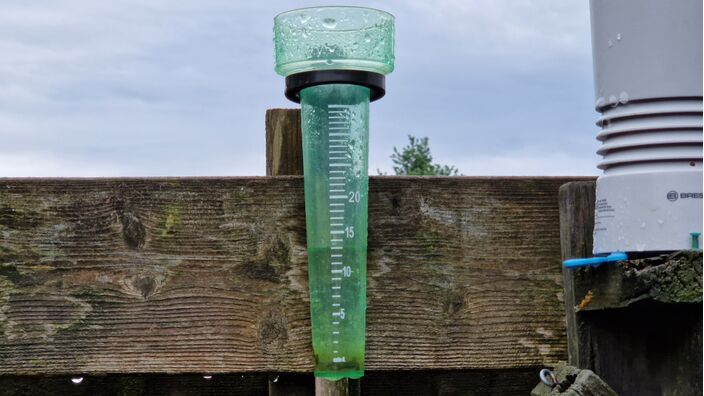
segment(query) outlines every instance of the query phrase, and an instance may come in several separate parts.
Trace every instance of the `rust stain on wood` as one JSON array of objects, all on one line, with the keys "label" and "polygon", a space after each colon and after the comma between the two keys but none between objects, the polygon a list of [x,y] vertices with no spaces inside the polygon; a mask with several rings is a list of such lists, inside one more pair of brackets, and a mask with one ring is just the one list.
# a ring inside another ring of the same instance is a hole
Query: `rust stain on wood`
[{"label": "rust stain on wood", "polygon": [[580,302],[577,307],[577,311],[581,311],[585,309],[590,303],[592,300],[594,296],[592,291],[590,290],[589,290]]}]

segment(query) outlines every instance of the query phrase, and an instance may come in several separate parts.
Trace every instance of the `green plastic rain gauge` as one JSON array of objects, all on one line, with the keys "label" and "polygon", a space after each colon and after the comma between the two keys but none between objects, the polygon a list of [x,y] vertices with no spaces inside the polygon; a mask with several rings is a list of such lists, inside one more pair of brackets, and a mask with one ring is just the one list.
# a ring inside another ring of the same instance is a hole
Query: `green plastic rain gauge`
[{"label": "green plastic rain gauge", "polygon": [[356,7],[318,7],[289,11],[275,17],[276,72],[286,77],[286,97],[301,104],[308,262],[313,347],[315,358],[315,375],[326,379],[361,378],[364,370],[366,292],[369,102],[381,98],[385,92],[385,76],[394,68],[394,16],[379,10]]}]

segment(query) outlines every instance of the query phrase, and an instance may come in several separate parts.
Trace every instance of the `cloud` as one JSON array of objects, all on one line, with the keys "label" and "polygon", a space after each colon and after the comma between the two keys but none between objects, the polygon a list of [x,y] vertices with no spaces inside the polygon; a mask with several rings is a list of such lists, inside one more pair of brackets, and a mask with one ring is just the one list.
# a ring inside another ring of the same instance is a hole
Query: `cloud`
[{"label": "cloud", "polygon": [[[105,2],[82,0],[60,0],[4,3],[0,19],[0,175],[8,175],[62,175],[181,175],[264,174],[264,112],[269,107],[295,107],[283,98],[283,79],[273,72],[272,17],[288,9],[316,4],[312,0],[271,2],[132,0]],[[484,169],[467,162],[467,171],[461,167],[463,156],[501,158],[508,152],[533,145],[591,159],[597,145],[594,139],[587,5],[556,0],[528,1],[419,1],[364,2],[355,0],[350,3],[386,9],[397,16],[397,68],[388,79],[387,97],[371,106],[370,169],[390,167],[391,147],[404,145],[408,133],[431,137],[431,149],[441,163],[455,160],[463,173]],[[535,171],[549,173],[553,168],[543,161],[534,161]],[[498,167],[506,162],[486,160]]]},{"label": "cloud", "polygon": [[495,176],[571,176],[594,175],[598,174],[596,167],[597,159],[596,155],[576,157],[565,153],[557,152],[550,152],[517,150],[500,155],[483,155],[459,158],[451,159],[447,162],[454,163],[466,175]]}]

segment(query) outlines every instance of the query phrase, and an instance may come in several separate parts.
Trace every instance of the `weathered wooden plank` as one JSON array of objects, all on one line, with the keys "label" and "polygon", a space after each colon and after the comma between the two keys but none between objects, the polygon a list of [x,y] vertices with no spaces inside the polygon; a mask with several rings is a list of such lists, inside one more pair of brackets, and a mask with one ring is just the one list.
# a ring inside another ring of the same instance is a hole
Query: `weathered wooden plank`
[{"label": "weathered wooden plank", "polygon": [[[660,262],[662,258],[636,260],[565,272],[565,301],[568,317],[567,321],[570,362],[573,366],[592,370],[621,395],[661,395],[702,394],[702,308],[701,299],[696,297],[696,289],[701,287],[701,254],[676,254],[672,263]],[[561,235],[564,258],[591,256],[591,232],[593,221],[594,186],[586,183],[570,183],[560,188]]]},{"label": "weathered wooden plank", "polygon": [[[247,373],[215,375],[208,381],[200,375],[189,374],[169,375],[122,375],[86,376],[80,385],[72,384],[69,376],[0,376],[0,396],[64,396],[123,395],[129,396],[152,395],[190,396],[265,395],[267,376],[275,380],[279,374]],[[368,396],[417,395],[434,396],[465,395],[498,396],[525,396],[537,380],[538,367],[516,369],[453,371],[429,371],[367,372],[361,380],[361,395]],[[313,396],[313,377],[309,374],[296,374],[288,373],[285,377],[281,376],[275,384],[285,380],[291,391],[290,396]]]},{"label": "weathered wooden plank", "polygon": [[259,396],[266,395],[267,374],[255,373],[243,373],[239,374],[216,375],[209,379],[204,379],[202,375],[162,375],[119,375],[87,376],[83,377],[83,381],[77,385],[71,382],[71,377],[61,376],[0,376],[0,396],[107,396],[111,395],[130,396],[221,396],[229,395],[246,396]]},{"label": "weathered wooden plank", "polygon": [[[302,184],[301,177],[270,178],[134,179],[0,179],[0,373],[13,374],[288,371],[311,372],[310,338]],[[567,178],[418,178],[371,178],[369,208],[367,368],[373,370],[508,368],[550,365],[565,357],[557,197],[557,189]]]},{"label": "weathered wooden plank", "polygon": [[626,307],[638,301],[649,300],[670,303],[702,303],[702,252],[684,252],[626,261],[612,265],[606,265],[595,268],[586,268],[573,272],[574,294],[577,303],[576,311],[586,311]]},{"label": "weathered wooden plank", "polygon": [[300,110],[296,109],[267,109],[265,118],[266,138],[266,174],[271,176],[290,175],[303,175],[303,170],[302,142],[301,127]]}]

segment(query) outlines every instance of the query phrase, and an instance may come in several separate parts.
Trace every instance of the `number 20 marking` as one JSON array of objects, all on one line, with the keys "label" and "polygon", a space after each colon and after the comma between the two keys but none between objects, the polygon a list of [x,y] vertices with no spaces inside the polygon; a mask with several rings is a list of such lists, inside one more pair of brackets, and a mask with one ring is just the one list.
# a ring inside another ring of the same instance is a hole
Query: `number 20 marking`
[{"label": "number 20 marking", "polygon": [[360,192],[358,191],[354,191],[356,192],[349,192],[348,195],[348,202],[353,203],[359,203],[360,201]]}]

